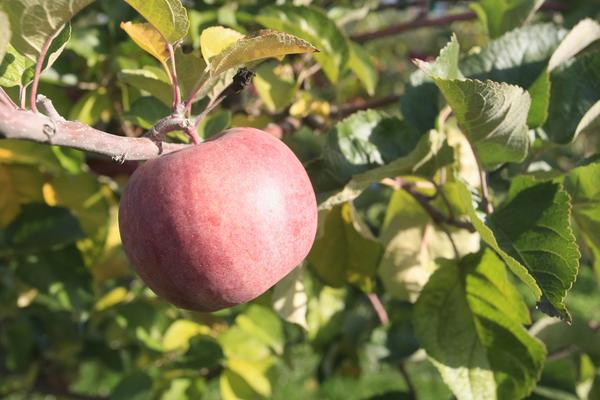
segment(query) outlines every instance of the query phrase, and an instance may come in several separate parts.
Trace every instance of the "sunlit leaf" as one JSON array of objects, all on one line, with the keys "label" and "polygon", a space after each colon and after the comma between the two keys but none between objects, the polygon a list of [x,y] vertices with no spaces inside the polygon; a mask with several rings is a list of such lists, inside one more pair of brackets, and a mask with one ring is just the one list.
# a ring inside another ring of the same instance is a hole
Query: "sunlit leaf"
[{"label": "sunlit leaf", "polygon": [[209,64],[211,58],[219,54],[232,45],[238,40],[244,37],[244,35],[230,28],[219,26],[215,26],[204,29],[200,35],[200,48],[205,62]]},{"label": "sunlit leaf", "polygon": [[600,277],[600,162],[595,161],[571,170],[564,178],[564,187],[572,198],[573,212],[573,217],[586,244],[591,248],[594,258],[594,263],[597,275]]},{"label": "sunlit leaf", "polygon": [[173,44],[180,41],[187,35],[189,28],[189,21],[186,10],[180,0],[124,0],[129,4],[137,11],[164,36],[167,41]]},{"label": "sunlit leaf", "polygon": [[531,99],[530,95],[520,87],[491,81],[482,81],[471,79],[460,79],[460,71],[458,71],[458,43],[454,36],[450,43],[441,51],[439,56],[434,63],[420,63],[419,67],[431,77],[443,94],[452,109],[460,127],[471,143],[476,147],[481,161],[484,166],[490,168],[505,162],[520,162],[526,157],[529,147],[527,120]]},{"label": "sunlit leaf", "polygon": [[588,18],[581,21],[569,32],[553,54],[548,64],[548,69],[550,72],[560,65],[568,61],[596,41],[600,40],[600,23]]},{"label": "sunlit leaf", "polygon": [[170,351],[178,349],[187,349],[191,338],[199,334],[209,335],[211,332],[210,328],[208,327],[189,320],[179,319],[181,320],[174,321],[168,328],[163,337],[162,344],[165,351]]},{"label": "sunlit leaf", "polygon": [[136,44],[154,57],[163,64],[169,59],[169,52],[167,47],[168,43],[157,29],[151,23],[133,23],[129,21],[127,22],[121,22],[120,27],[127,32],[127,33]]},{"label": "sunlit leaf", "polygon": [[320,213],[323,220],[320,224],[315,242],[307,259],[317,276],[327,284],[334,287],[340,287],[347,283],[352,283],[369,292],[373,289],[373,281],[382,253],[382,247],[373,237],[361,232],[355,211],[350,203],[344,203],[333,208],[326,213]]},{"label": "sunlit leaf", "polygon": [[116,287],[101,297],[96,303],[94,309],[98,311],[102,311],[107,309],[126,300],[130,295],[126,288],[122,287]]},{"label": "sunlit leaf", "polygon": [[328,78],[335,83],[348,62],[350,54],[347,40],[337,26],[327,15],[317,8],[303,6],[297,7],[287,6],[272,6],[263,9],[256,19],[257,22],[268,28],[289,33],[307,41],[316,47],[319,52],[313,56],[322,66]]},{"label": "sunlit leaf", "polygon": [[471,4],[471,8],[474,10],[492,38],[498,37],[504,33],[518,27],[527,21],[545,1],[543,0],[483,0]]},{"label": "sunlit leaf", "polygon": [[10,29],[10,25],[8,17],[4,12],[0,11],[0,62],[2,62],[8,46],[10,42],[11,33]]},{"label": "sunlit leaf", "polygon": [[263,63],[255,70],[256,74],[253,81],[259,96],[266,106],[269,111],[276,112],[281,110],[291,104],[297,91],[297,86],[293,78],[293,72],[284,70],[271,63]]},{"label": "sunlit leaf", "polygon": [[[567,292],[571,287],[577,275],[580,255],[570,225],[570,204],[569,197],[560,184],[549,182],[537,182],[530,178],[514,179],[505,201],[484,223],[472,207],[469,212],[473,224],[487,244],[494,248],[515,274],[532,289],[537,299],[541,299],[540,308],[549,315],[561,317],[567,321],[571,318],[566,308],[564,301]],[[459,193],[465,205],[473,204],[470,194],[464,186]]]},{"label": "sunlit leaf", "polygon": [[253,35],[243,37],[212,58],[209,64],[211,74],[217,75],[229,69],[254,61],[266,58],[277,57],[289,54],[307,53],[311,53],[316,50],[309,42],[289,34],[270,30],[261,30]]},{"label": "sunlit leaf", "polygon": [[361,82],[369,95],[373,96],[377,85],[378,77],[378,73],[368,52],[358,44],[351,42],[350,45],[350,56],[348,64],[349,68],[354,72]]},{"label": "sunlit leaf", "polygon": [[0,86],[6,87],[21,86],[25,86],[32,80],[34,72],[34,62],[18,52],[10,43],[7,48],[6,53],[0,66]]},{"label": "sunlit leaf", "polygon": [[387,164],[355,175],[346,183],[342,189],[327,193],[323,197],[319,205],[320,210],[329,209],[338,204],[352,200],[371,184],[378,182],[385,178],[394,177],[402,175],[427,175],[432,174],[438,169],[451,162],[453,155],[442,134],[432,130],[428,134],[421,138],[413,150],[393,161]]},{"label": "sunlit leaf", "polygon": [[16,49],[30,59],[35,61],[46,43],[59,33],[59,32],[71,18],[94,0],[38,0],[34,1],[26,0],[5,0],[4,5],[4,10],[8,15],[12,31],[11,42]]},{"label": "sunlit leaf", "polygon": [[280,317],[289,322],[301,325],[304,329],[308,329],[306,318],[308,299],[304,286],[304,276],[303,267],[299,266],[280,281],[274,286],[272,296],[272,302],[274,310],[278,313]]},{"label": "sunlit leaf", "polygon": [[510,281],[503,263],[490,249],[482,253],[467,256],[458,265],[453,262],[444,261],[430,279],[417,302],[414,316],[415,332],[419,341],[451,390],[459,399],[506,399],[523,398],[531,392],[541,372],[546,352],[542,344],[528,334],[522,325],[530,322],[529,312],[519,293]]}]

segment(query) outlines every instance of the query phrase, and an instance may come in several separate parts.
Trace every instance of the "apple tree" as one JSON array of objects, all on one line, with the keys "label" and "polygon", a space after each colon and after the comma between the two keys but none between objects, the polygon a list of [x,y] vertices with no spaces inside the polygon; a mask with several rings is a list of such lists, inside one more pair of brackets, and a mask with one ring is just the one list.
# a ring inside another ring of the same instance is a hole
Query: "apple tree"
[{"label": "apple tree", "polygon": [[209,0],[1,0],[0,5],[0,398],[11,400],[373,399],[600,399],[600,2],[596,0],[389,0]]}]

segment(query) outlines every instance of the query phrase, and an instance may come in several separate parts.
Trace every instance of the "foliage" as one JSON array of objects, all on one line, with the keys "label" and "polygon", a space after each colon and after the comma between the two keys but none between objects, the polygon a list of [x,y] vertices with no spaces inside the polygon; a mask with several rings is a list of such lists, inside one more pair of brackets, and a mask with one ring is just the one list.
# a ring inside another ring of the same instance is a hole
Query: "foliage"
[{"label": "foliage", "polygon": [[[331,1],[5,0],[0,7],[0,102],[6,102],[4,93],[23,108],[33,87],[51,99],[61,115],[121,136],[140,136],[168,115],[203,115],[196,132],[203,139],[235,126],[255,126],[281,138],[305,164],[319,201],[319,229],[313,248],[302,265],[252,303],[213,313],[196,313],[178,309],[155,296],[133,272],[121,247],[117,219],[119,197],[138,161],[121,163],[68,148],[10,139],[0,139],[0,397],[8,399],[408,399],[600,399],[600,81],[600,4],[596,1],[483,0],[477,1]],[[245,67],[257,73],[242,93],[230,90],[235,75]],[[189,143],[190,132],[172,131],[165,140]]]}]

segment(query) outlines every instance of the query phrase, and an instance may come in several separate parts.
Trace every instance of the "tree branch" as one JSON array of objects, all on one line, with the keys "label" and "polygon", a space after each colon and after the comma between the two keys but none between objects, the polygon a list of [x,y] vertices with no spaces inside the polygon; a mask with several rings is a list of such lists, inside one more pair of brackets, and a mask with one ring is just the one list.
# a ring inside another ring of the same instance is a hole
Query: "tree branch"
[{"label": "tree branch", "polygon": [[[435,18],[426,18],[418,17],[411,21],[394,25],[378,30],[351,35],[351,39],[359,43],[363,43],[371,40],[398,34],[408,31],[420,28],[427,27],[441,26],[450,24],[454,22],[471,20],[476,18],[476,13],[469,11],[461,13]],[[540,11],[561,12],[565,12],[568,8],[563,4],[552,1],[548,1],[540,7]]]},{"label": "tree branch", "polygon": [[340,106],[339,108],[333,110],[332,113],[337,117],[343,117],[351,114],[357,111],[369,109],[374,108],[384,107],[395,103],[399,101],[400,97],[399,95],[392,94],[379,98],[369,99],[369,100],[352,103]]},{"label": "tree branch", "polygon": [[184,144],[159,143],[149,138],[130,138],[115,135],[95,129],[82,123],[71,121],[62,121],[50,118],[41,114],[22,110],[16,110],[0,101],[0,138],[27,140],[47,144],[63,146],[107,156],[118,162],[152,159],[160,155],[183,149],[189,146]]},{"label": "tree branch", "polygon": [[379,30],[352,35],[351,39],[359,43],[363,43],[375,39],[398,34],[411,30],[426,27],[447,25],[459,21],[465,21],[473,19],[476,17],[475,12],[468,12],[445,16],[437,18],[420,18],[408,22],[390,26]]}]

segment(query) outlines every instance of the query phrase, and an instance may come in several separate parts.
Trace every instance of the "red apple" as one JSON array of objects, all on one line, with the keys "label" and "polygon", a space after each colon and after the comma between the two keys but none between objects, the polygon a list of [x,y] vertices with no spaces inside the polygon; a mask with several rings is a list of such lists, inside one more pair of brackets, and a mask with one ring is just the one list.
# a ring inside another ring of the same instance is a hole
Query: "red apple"
[{"label": "red apple", "polygon": [[289,148],[279,140],[262,131],[251,128],[235,128],[201,144],[148,161],[133,174],[122,196],[119,213],[120,232],[125,250],[137,272],[154,292],[179,307],[201,311],[212,311],[246,302],[262,294],[291,271],[305,258],[314,240],[317,224],[317,212],[315,195],[308,177],[302,165]]}]

